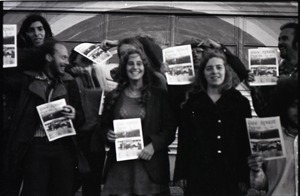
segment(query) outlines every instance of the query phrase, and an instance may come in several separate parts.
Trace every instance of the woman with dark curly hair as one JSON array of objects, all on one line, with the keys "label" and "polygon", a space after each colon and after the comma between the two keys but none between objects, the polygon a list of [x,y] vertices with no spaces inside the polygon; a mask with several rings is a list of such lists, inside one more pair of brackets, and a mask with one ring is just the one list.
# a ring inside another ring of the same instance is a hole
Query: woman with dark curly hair
[{"label": "woman with dark curly hair", "polygon": [[249,170],[247,167],[247,156],[250,155],[250,149],[246,127],[245,118],[251,117],[251,111],[249,101],[237,90],[233,87],[232,82],[231,72],[227,63],[224,55],[217,53],[212,53],[207,56],[200,65],[194,86],[191,92],[189,92],[186,100],[183,104],[183,121],[180,125],[179,129],[177,154],[175,168],[174,180],[181,182],[182,185],[186,185],[185,193],[189,196],[204,195],[228,195],[232,196],[237,195],[247,191],[249,174]]},{"label": "woman with dark curly hair", "polygon": [[[102,195],[170,195],[168,186],[170,173],[168,153],[168,147],[175,138],[176,125],[170,108],[166,91],[153,86],[152,76],[153,72],[145,55],[141,50],[129,50],[125,56],[121,59],[119,67],[119,83],[117,88],[109,93],[105,99],[105,103],[101,120],[102,131],[106,134],[107,142],[110,147],[108,154],[105,170],[105,183]],[[127,119],[129,118],[140,118],[142,123],[142,127],[144,143],[144,148],[139,155],[139,159],[118,162],[116,161],[115,142],[116,136],[113,130],[113,119]]]}]

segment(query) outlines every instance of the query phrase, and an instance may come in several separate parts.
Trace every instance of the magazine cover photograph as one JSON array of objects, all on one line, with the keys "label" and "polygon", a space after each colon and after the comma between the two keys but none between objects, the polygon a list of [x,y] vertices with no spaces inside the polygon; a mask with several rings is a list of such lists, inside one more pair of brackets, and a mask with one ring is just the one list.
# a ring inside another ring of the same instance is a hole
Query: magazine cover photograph
[{"label": "magazine cover photograph", "polygon": [[101,64],[108,60],[108,59],[112,57],[112,54],[108,51],[105,52],[101,47],[101,45],[99,44],[85,43],[83,43],[74,48],[74,50],[87,58],[98,64]]},{"label": "magazine cover photograph", "polygon": [[255,49],[248,49],[248,54],[249,68],[254,75],[255,80],[254,82],[250,82],[250,86],[255,86],[272,85],[276,85],[277,79],[278,74],[279,76],[279,58],[278,49],[276,48],[259,48]]},{"label": "magazine cover photograph", "polygon": [[130,119],[121,119],[115,120],[113,121],[114,131],[117,137],[116,141],[115,139],[116,157],[117,161],[122,161],[129,160],[138,159],[138,155],[142,150],[144,147],[142,129],[141,123],[141,119],[139,118],[134,118]]},{"label": "magazine cover photograph", "polygon": [[193,61],[192,54],[191,45],[183,45],[181,46],[176,46],[163,49],[163,62],[165,62],[166,63],[168,67],[166,73],[167,83],[171,85],[184,85],[192,83],[193,80],[195,75]]},{"label": "magazine cover photograph", "polygon": [[3,68],[16,67],[17,67],[17,37],[17,25],[13,24],[9,25],[10,24],[4,24],[3,27]]},{"label": "magazine cover photograph", "polygon": [[281,125],[279,117],[268,117],[266,118],[247,118],[246,121],[247,125],[248,133],[251,149],[252,154],[260,154],[267,160],[277,159],[286,157],[285,147],[283,138]]},{"label": "magazine cover photograph", "polygon": [[71,120],[63,116],[61,112],[63,111],[63,106],[66,106],[66,102],[64,98],[59,100],[40,105],[36,107],[38,111],[44,129],[49,140],[50,141],[51,141],[64,137],[72,135],[76,135],[76,132],[74,128]]}]

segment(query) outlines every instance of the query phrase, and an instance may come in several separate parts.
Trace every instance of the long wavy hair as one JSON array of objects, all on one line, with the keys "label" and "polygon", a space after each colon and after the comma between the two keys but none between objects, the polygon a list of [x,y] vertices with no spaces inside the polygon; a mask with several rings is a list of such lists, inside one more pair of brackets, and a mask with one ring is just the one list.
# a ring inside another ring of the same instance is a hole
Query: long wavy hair
[{"label": "long wavy hair", "polygon": [[23,22],[18,33],[18,38],[17,43],[19,48],[30,48],[34,46],[31,40],[27,35],[26,32],[28,32],[29,28],[30,28],[31,24],[38,21],[41,22],[45,31],[45,39],[53,37],[53,34],[51,28],[49,24],[45,18],[38,14],[31,14],[30,16],[29,14]]},{"label": "long wavy hair", "polygon": [[232,75],[232,71],[227,62],[226,58],[224,54],[220,52],[213,52],[215,53],[210,53],[205,56],[200,64],[199,69],[196,76],[192,86],[190,90],[186,93],[186,97],[184,102],[181,105],[181,107],[186,103],[190,96],[191,95],[201,91],[206,92],[207,92],[207,86],[208,84],[206,79],[204,73],[205,68],[209,60],[213,58],[219,58],[223,60],[225,69],[225,77],[223,82],[218,88],[218,89],[221,94],[226,91],[232,88],[233,86]]},{"label": "long wavy hair", "polygon": [[[118,54],[118,56],[121,62],[121,57],[120,50],[121,46],[126,44],[128,45],[132,45],[135,49],[136,50],[140,51],[143,55],[147,62],[147,64],[153,71],[154,73],[155,69],[152,61],[150,58],[150,57],[154,58],[153,56],[149,56],[147,52],[148,51],[152,49],[153,48],[148,48],[146,51],[142,43],[141,41],[140,43],[139,37],[128,37],[130,38],[125,38],[120,41],[117,48]],[[160,81],[158,77],[154,74],[151,74],[153,85],[160,85]]]},{"label": "long wavy hair", "polygon": [[111,92],[112,94],[112,98],[111,100],[107,102],[107,110],[108,110],[112,109],[125,89],[129,86],[129,76],[128,78],[126,67],[127,69],[127,65],[130,55],[135,54],[139,55],[140,56],[144,66],[144,74],[142,79],[143,81],[143,86],[141,90],[142,97],[141,95],[139,102],[142,106],[146,106],[147,100],[148,100],[150,96],[149,87],[154,85],[153,84],[154,72],[150,65],[150,64],[146,56],[142,51],[138,50],[129,50],[127,54],[123,57],[125,58],[120,59],[119,68],[118,66],[119,72],[118,85],[116,89]]}]

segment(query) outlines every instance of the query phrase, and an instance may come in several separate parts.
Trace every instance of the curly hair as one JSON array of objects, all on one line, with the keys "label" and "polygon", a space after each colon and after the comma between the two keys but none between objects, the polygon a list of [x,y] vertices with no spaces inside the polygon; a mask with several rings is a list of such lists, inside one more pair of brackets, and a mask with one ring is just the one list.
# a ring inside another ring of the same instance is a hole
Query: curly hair
[{"label": "curly hair", "polygon": [[130,55],[135,54],[139,55],[143,63],[144,67],[144,74],[142,79],[143,81],[143,86],[141,90],[141,92],[142,96],[141,96],[139,101],[141,105],[146,106],[147,101],[150,95],[149,88],[149,87],[154,85],[153,80],[156,77],[152,68],[151,67],[149,62],[146,56],[142,51],[138,50],[129,50],[127,54],[123,57],[125,58],[120,59],[120,63],[118,68],[119,72],[118,84],[117,88],[112,91],[111,100],[107,102],[107,109],[109,110],[113,108],[120,96],[129,85],[129,78],[127,74],[127,65]]},{"label": "curly hair", "polygon": [[29,48],[33,47],[33,44],[26,34],[28,31],[32,23],[37,22],[37,21],[41,22],[45,31],[45,39],[53,37],[53,34],[49,24],[45,18],[38,14],[31,14],[30,16],[29,14],[23,22],[18,33],[18,38],[17,43],[19,48]]}]

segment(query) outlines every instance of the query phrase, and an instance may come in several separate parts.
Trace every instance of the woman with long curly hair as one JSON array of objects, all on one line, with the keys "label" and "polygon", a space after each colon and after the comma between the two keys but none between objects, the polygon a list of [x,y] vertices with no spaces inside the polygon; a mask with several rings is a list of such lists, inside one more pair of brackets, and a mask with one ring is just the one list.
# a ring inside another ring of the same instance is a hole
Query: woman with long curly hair
[{"label": "woman with long curly hair", "polygon": [[204,195],[241,195],[241,192],[246,192],[249,181],[249,170],[247,167],[247,157],[250,153],[250,150],[246,127],[245,118],[251,117],[251,111],[249,101],[237,90],[233,87],[232,82],[231,72],[227,63],[225,56],[220,53],[213,53],[207,56],[200,65],[197,77],[192,91],[188,93],[187,99],[183,104],[183,121],[180,125],[179,129],[177,154],[175,168],[174,180],[186,185],[185,193],[189,196]]},{"label": "woman with long curly hair", "polygon": [[[152,76],[153,72],[145,55],[141,50],[129,50],[125,56],[121,60],[119,66],[119,83],[116,89],[107,94],[101,119],[102,130],[107,137],[107,142],[110,147],[105,168],[105,182],[102,195],[170,195],[168,186],[170,173],[168,153],[168,146],[172,143],[175,138],[176,125],[170,108],[166,91],[153,86]],[[140,118],[142,123],[142,128],[144,144],[144,149],[138,154],[139,158],[135,160],[130,160],[118,162],[116,160],[115,143],[116,135],[113,130],[113,120],[118,119],[128,119],[130,118]]]}]

